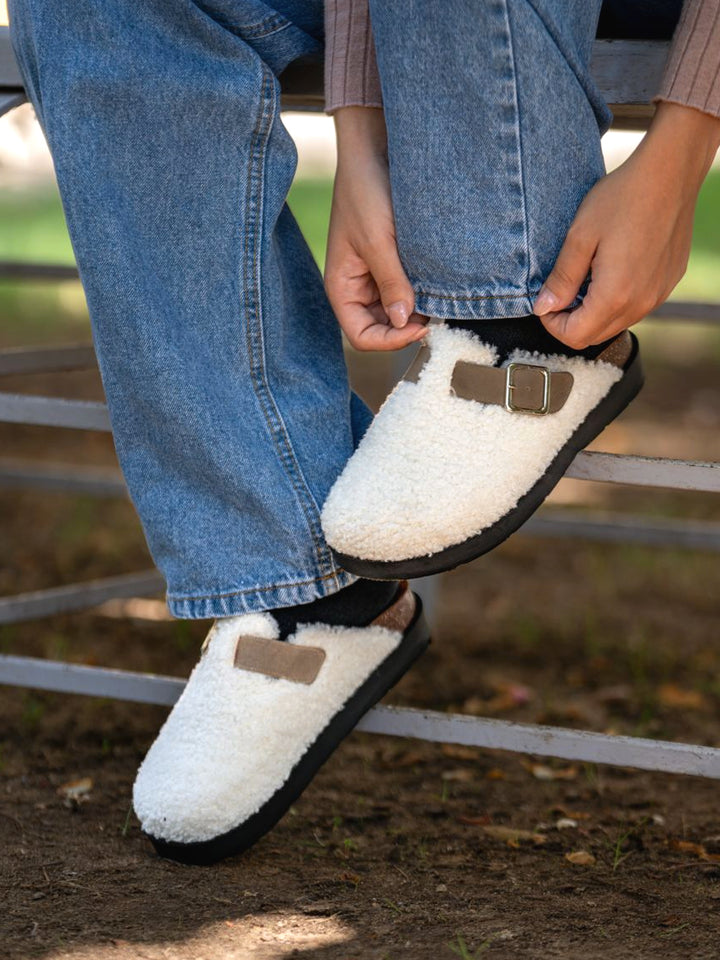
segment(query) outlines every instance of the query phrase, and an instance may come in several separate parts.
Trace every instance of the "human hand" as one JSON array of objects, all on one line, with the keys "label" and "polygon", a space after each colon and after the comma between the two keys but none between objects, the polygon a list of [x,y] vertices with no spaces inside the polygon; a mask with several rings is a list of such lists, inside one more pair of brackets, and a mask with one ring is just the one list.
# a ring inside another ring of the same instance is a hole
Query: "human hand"
[{"label": "human hand", "polygon": [[348,340],[355,349],[384,351],[402,349],[425,335],[426,318],[414,313],[414,292],[403,269],[398,253],[388,171],[386,135],[383,113],[378,108],[346,107],[337,111],[335,117],[338,140],[338,165],[334,187],[325,273],[325,286],[331,305]]},{"label": "human hand", "polygon": [[[610,339],[647,315],[668,297],[685,272],[691,244],[693,220],[698,192],[720,142],[720,120],[692,108],[661,102],[646,137],[623,165],[602,179],[589,191],[578,211],[554,267],[532,307],[550,333],[575,350]],[[582,304],[574,310],[566,310],[590,273],[592,278]]]}]

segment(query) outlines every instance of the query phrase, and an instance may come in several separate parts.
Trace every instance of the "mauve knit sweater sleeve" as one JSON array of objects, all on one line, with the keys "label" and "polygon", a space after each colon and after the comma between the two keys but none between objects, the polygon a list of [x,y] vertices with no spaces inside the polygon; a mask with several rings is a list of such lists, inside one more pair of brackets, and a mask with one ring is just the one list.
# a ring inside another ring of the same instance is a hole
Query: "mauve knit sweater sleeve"
[{"label": "mauve knit sweater sleeve", "polygon": [[342,106],[356,105],[374,107],[382,107],[382,97],[369,16],[368,0],[325,0],[325,33],[326,39],[325,62],[325,111],[330,113]]},{"label": "mauve knit sweater sleeve", "polygon": [[[685,0],[680,20],[674,35],[660,88],[654,99],[680,103],[720,117],[720,0]],[[331,113],[343,106],[358,105],[372,107],[382,107],[381,91],[369,17],[368,0],[325,0],[325,21],[326,43],[325,78],[326,113]]]},{"label": "mauve knit sweater sleeve", "polygon": [[686,105],[716,116],[720,116],[720,0],[685,0],[680,20],[676,29],[659,91],[654,99],[666,100]]}]

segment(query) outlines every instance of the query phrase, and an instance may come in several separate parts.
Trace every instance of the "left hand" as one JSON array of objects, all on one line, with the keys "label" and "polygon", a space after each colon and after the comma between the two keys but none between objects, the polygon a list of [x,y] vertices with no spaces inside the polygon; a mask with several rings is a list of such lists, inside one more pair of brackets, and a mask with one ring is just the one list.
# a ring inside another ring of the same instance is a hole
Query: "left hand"
[{"label": "left hand", "polygon": [[[534,310],[550,333],[570,347],[579,349],[606,341],[642,319],[667,298],[686,270],[690,249],[695,206],[699,190],[720,142],[720,120],[692,108],[661,102],[647,134],[635,152],[619,168],[597,182],[582,202],[552,271],[534,303]],[[569,312],[567,308],[590,273],[591,279],[582,304]]]},{"label": "left hand", "polygon": [[385,351],[401,349],[425,336],[427,319],[414,312],[415,300],[414,292],[401,263],[397,246],[389,176],[385,122],[382,109],[350,106],[339,109],[335,115],[338,145],[338,163],[334,186],[325,272],[325,286],[329,300],[344,333],[353,347],[359,350]]}]

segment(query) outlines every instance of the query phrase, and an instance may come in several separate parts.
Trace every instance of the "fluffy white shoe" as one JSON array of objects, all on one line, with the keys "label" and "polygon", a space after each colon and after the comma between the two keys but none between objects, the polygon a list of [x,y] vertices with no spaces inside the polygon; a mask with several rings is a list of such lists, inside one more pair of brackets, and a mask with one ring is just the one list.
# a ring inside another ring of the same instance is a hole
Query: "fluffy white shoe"
[{"label": "fluffy white shoe", "polygon": [[217,620],[204,643],[202,655],[181,696],[142,763],[134,785],[133,804],[143,829],[161,855],[184,863],[209,864],[246,849],[272,828],[364,713],[394,685],[430,643],[420,601],[404,583],[393,603],[367,627],[334,627],[323,624],[301,625],[286,641],[279,641],[277,623],[269,612]]},{"label": "fluffy white shoe", "polygon": [[496,351],[467,330],[432,324],[424,345],[402,381],[394,388],[328,496],[322,512],[323,531],[341,566],[363,577],[377,578],[421,577],[449,569],[491,550],[523,524],[549,494],[575,457],[635,397],[643,382],[636,338],[627,332],[619,337],[595,360],[516,352],[499,368]]}]

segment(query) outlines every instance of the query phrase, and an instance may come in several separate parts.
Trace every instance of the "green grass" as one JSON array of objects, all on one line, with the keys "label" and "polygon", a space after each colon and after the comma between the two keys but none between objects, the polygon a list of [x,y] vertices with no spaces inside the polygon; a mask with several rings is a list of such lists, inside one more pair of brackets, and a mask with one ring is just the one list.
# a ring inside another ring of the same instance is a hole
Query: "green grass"
[{"label": "green grass", "polygon": [[289,196],[289,205],[301,227],[315,259],[322,270],[325,260],[326,240],[332,195],[332,182],[326,178],[321,180],[301,180],[294,183]]},{"label": "green grass", "polygon": [[74,260],[72,249],[65,224],[62,208],[57,191],[50,186],[43,186],[0,192],[0,260],[22,260],[72,264]]},{"label": "green grass", "polygon": [[[3,280],[0,284],[0,314],[3,318],[3,342],[9,345],[89,337],[87,314],[79,284],[72,282],[49,284],[14,283]],[[73,255],[58,194],[51,187],[34,187],[26,189],[0,192],[0,259],[72,263]],[[720,170],[713,170],[704,184],[697,212],[692,252],[687,273],[674,295],[681,299],[720,300]],[[291,190],[289,203],[307,239],[316,261],[322,267],[325,257],[326,235],[333,187],[329,179],[296,181]]]}]

